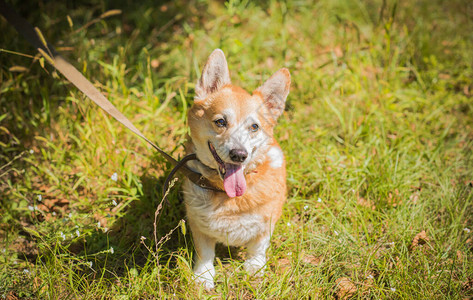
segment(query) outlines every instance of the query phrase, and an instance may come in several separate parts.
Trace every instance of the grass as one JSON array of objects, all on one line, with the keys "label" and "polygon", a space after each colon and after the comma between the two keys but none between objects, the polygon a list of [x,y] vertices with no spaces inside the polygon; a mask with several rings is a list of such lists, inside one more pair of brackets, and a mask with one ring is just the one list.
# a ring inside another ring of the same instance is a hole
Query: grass
[{"label": "grass", "polygon": [[[153,234],[154,213],[161,200],[160,190],[170,166],[152,149],[105,114],[42,61],[4,19],[0,19],[2,38],[0,45],[0,296],[7,299],[28,298],[78,299],[95,298],[185,298],[288,299],[313,298],[465,299],[473,297],[473,151],[473,51],[473,4],[466,0],[442,1],[317,1],[255,2],[234,0],[228,2],[180,1],[156,3],[152,1],[91,1],[87,3],[13,2],[13,6],[44,33],[142,132],[176,157],[181,156],[186,135],[186,112],[192,103],[194,87],[205,59],[214,48],[222,48],[226,54],[234,82],[251,91],[282,66],[290,69],[293,81],[286,111],[275,131],[288,158],[288,200],[272,239],[267,274],[261,279],[250,278],[242,269],[244,250],[218,247],[216,289],[208,293],[193,284],[191,274],[193,250],[191,235],[185,226],[182,200],[177,183],[160,213],[158,239],[172,231],[167,241],[159,243],[156,255]],[[121,15],[99,17],[110,9],[122,9]]]}]

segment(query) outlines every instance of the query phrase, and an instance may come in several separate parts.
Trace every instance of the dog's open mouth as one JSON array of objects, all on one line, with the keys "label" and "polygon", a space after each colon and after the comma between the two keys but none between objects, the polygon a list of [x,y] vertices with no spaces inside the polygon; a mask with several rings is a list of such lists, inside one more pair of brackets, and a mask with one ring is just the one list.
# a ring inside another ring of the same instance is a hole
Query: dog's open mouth
[{"label": "dog's open mouth", "polygon": [[238,164],[234,164],[226,163],[220,158],[211,142],[208,142],[209,149],[212,154],[218,165],[218,171],[223,180],[224,187],[225,191],[230,198],[242,196],[246,190],[246,180],[244,174],[244,169],[242,165]]}]

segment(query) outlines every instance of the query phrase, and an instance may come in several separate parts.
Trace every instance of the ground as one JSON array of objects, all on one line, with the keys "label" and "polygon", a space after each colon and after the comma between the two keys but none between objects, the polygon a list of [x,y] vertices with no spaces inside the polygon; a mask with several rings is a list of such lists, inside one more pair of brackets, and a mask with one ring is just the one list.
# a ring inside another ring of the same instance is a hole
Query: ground
[{"label": "ground", "polygon": [[8,1],[18,12],[39,28],[45,37],[110,99],[144,134],[177,157],[182,156],[187,131],[186,113],[193,100],[195,83],[207,56],[216,48],[221,48],[227,57],[233,81],[251,92],[281,66],[290,69],[293,82],[286,109],[275,131],[288,161],[288,200],[274,233],[265,277],[249,277],[243,270],[244,249],[218,247],[216,290],[207,292],[193,283],[191,270],[193,251],[192,237],[186,226],[179,179],[158,212],[157,231],[154,237],[154,217],[161,200],[161,188],[170,166],[152,148],[99,109],[52,68],[1,17],[0,74],[0,297],[8,299],[29,298],[77,299],[102,298],[175,298],[288,299],[312,298],[467,299],[473,297],[473,101],[473,2],[465,0],[376,1],[372,0],[268,1],[136,1],[74,1]]}]

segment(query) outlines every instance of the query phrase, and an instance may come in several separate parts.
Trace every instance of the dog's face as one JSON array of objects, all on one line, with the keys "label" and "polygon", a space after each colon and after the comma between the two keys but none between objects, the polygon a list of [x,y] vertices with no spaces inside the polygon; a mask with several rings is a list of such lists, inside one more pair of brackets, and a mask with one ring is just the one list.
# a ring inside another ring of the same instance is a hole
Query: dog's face
[{"label": "dog's face", "polygon": [[290,75],[287,69],[279,70],[251,95],[244,90],[231,84],[227,63],[223,52],[217,48],[210,56],[203,70],[201,78],[197,84],[195,102],[188,115],[191,137],[199,160],[208,167],[218,170],[228,197],[242,196],[246,189],[245,171],[248,165],[255,161],[267,144],[272,141],[273,129],[278,118],[283,112],[290,85]]}]

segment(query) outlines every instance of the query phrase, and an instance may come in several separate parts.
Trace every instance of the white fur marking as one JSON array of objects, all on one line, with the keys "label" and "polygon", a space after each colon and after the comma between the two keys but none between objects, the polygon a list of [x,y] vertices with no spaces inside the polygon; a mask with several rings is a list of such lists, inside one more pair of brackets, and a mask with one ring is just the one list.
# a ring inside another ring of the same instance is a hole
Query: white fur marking
[{"label": "white fur marking", "polygon": [[271,160],[270,166],[273,168],[279,168],[282,166],[284,157],[282,151],[277,147],[271,147],[267,153]]}]

